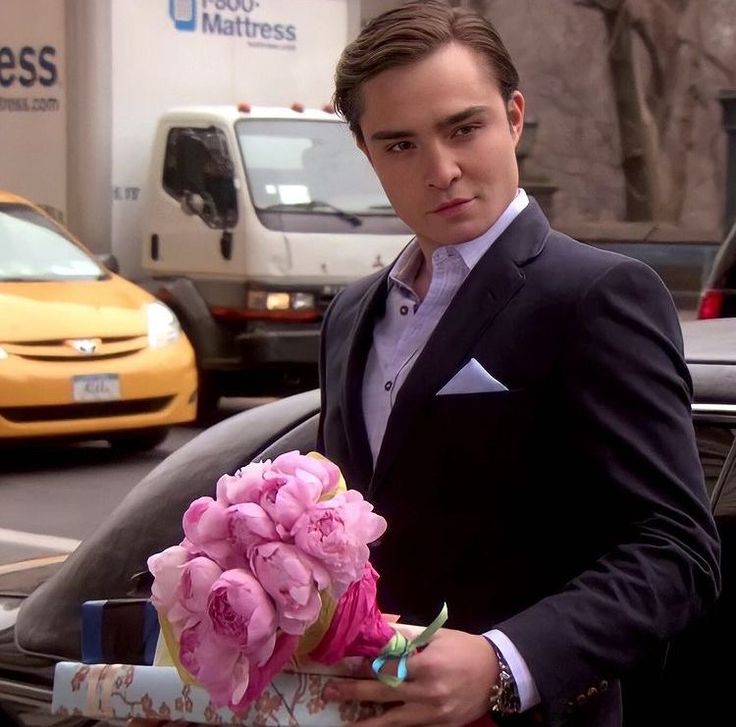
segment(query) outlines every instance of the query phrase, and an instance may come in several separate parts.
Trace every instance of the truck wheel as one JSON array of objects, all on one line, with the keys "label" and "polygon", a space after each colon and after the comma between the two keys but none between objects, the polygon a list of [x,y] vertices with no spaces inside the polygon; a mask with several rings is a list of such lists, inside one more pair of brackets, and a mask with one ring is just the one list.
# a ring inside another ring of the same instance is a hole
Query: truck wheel
[{"label": "truck wheel", "polygon": [[218,407],[220,396],[220,391],[215,377],[211,372],[199,370],[198,375],[197,409],[196,412],[196,424],[206,427],[217,421],[218,415]]},{"label": "truck wheel", "polygon": [[134,430],[129,432],[112,435],[108,438],[110,445],[115,449],[121,452],[130,453],[144,452],[153,449],[162,443],[168,435],[169,431],[169,427],[158,427],[144,430]]}]

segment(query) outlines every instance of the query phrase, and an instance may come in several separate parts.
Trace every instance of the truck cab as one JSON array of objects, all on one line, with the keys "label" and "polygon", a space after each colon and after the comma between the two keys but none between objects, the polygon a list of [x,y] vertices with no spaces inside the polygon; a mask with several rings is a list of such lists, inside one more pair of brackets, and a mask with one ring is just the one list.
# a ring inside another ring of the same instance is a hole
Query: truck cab
[{"label": "truck cab", "polygon": [[144,203],[142,263],[153,292],[174,309],[196,351],[200,389],[199,416],[205,421],[220,395],[281,394],[316,386],[320,321],[331,300],[344,285],[391,262],[412,237],[410,231],[396,215],[369,164],[356,145],[346,125],[331,111],[239,106],[176,108],[159,119]]}]

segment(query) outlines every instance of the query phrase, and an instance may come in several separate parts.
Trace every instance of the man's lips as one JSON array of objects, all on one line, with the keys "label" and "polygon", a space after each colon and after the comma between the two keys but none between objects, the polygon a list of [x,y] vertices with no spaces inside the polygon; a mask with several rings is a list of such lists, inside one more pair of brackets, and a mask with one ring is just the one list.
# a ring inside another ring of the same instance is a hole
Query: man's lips
[{"label": "man's lips", "polygon": [[465,209],[473,200],[473,198],[456,198],[454,199],[442,204],[432,211],[435,214],[447,216],[459,213],[465,210]]}]

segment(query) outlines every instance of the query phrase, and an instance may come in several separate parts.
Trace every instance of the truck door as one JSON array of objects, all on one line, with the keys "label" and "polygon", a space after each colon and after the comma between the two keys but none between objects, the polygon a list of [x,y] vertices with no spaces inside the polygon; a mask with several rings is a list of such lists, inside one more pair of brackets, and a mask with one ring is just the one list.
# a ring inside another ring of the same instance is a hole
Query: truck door
[{"label": "truck door", "polygon": [[224,132],[214,127],[203,128],[173,127],[168,131],[163,162],[163,171],[154,188],[146,222],[147,268],[171,274],[183,274],[196,278],[204,274],[221,274],[230,270],[234,252],[233,231],[238,221],[238,205],[234,166]]}]

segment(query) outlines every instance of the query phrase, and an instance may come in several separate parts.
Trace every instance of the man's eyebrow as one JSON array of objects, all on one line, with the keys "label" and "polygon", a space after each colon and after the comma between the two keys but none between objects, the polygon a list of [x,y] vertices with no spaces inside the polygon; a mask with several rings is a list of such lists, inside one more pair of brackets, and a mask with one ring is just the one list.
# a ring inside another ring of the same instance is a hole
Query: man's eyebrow
[{"label": "man's eyebrow", "polygon": [[411,137],[415,135],[415,133],[411,131],[393,130],[381,130],[383,131],[378,131],[372,134],[370,138],[375,141],[390,140],[401,138]]},{"label": "man's eyebrow", "polygon": [[[483,105],[479,105],[469,107],[455,114],[450,115],[437,123],[437,128],[445,128],[467,120],[479,114],[482,114],[488,111],[488,107]],[[374,141],[391,140],[402,138],[410,138],[416,135],[415,132],[408,130],[380,130],[371,135],[370,139]]]},{"label": "man's eyebrow", "polygon": [[437,124],[438,128],[443,128],[457,124],[467,120],[477,115],[488,111],[488,107],[483,105],[475,105],[467,108],[442,120]]}]

